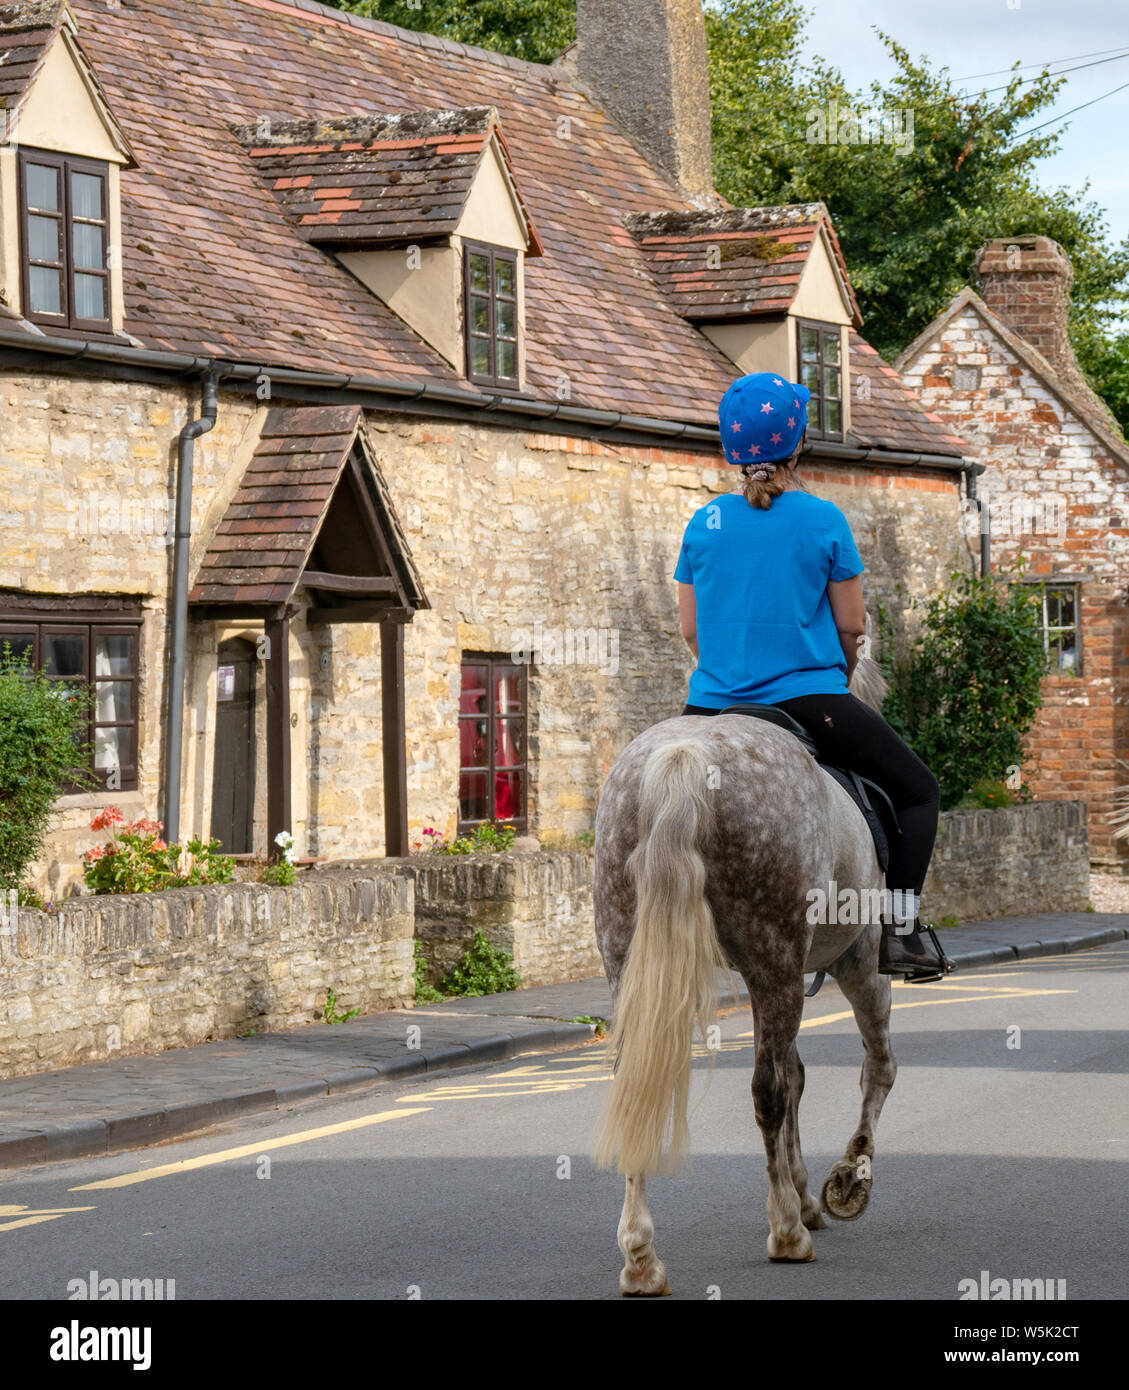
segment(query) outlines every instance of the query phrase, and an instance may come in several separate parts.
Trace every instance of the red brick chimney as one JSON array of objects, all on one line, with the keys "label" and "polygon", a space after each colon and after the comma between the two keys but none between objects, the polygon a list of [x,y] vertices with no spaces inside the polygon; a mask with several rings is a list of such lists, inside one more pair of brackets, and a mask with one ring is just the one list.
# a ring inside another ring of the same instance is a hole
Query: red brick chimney
[{"label": "red brick chimney", "polygon": [[579,75],[604,111],[693,199],[712,205],[717,199],[712,183],[709,74],[702,0],[577,0],[577,43],[574,58]]},{"label": "red brick chimney", "polygon": [[1068,335],[1069,293],[1073,278],[1072,264],[1062,247],[1047,236],[1021,235],[1013,237],[992,239],[979,253],[976,264],[983,299],[1005,324],[1035,347],[1057,368],[1066,359],[1074,361]]},{"label": "red brick chimney", "polygon": [[1070,288],[1074,277],[1070,258],[1058,243],[1044,235],[1022,234],[1007,238],[995,238],[979,251],[976,262],[982,299],[1006,326],[1038,350],[1053,367],[1061,382],[1089,404],[1106,426],[1121,434],[1112,412],[1090,386],[1077,361],[1069,337]]}]

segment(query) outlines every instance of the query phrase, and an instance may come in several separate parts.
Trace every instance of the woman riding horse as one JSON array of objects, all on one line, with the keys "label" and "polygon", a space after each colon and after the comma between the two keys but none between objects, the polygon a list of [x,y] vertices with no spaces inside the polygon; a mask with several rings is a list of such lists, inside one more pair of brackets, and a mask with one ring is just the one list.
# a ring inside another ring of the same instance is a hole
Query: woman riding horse
[{"label": "woman riding horse", "polygon": [[834,504],[807,494],[795,473],[807,426],[808,388],[771,373],[757,373],[734,380],[720,403],[719,418],[726,461],[742,469],[742,491],[724,495],[697,511],[687,525],[676,569],[682,633],[697,661],[683,714],[713,716],[738,703],[772,704],[793,717],[814,739],[820,759],[870,778],[887,792],[895,809],[901,834],[891,849],[878,970],[916,982],[939,979],[953,968],[931,927],[919,921],[919,903],[936,835],[940,795],[937,779],[880,715],[847,690],[866,628],[861,562],[846,519]]}]

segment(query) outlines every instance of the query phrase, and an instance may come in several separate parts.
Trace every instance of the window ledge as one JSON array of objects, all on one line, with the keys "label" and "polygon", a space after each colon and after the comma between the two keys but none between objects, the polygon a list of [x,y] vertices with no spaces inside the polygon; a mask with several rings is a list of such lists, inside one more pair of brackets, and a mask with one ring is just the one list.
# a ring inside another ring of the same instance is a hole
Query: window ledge
[{"label": "window ledge", "polygon": [[138,790],[111,792],[89,792],[66,794],[55,803],[62,810],[100,809],[110,806],[118,806],[124,808],[128,806],[144,810],[145,802],[142,793]]}]

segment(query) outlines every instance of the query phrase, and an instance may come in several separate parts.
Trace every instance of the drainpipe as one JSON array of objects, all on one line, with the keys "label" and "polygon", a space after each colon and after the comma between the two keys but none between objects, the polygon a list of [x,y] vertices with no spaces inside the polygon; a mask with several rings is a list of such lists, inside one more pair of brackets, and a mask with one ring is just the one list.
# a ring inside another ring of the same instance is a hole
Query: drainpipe
[{"label": "drainpipe", "polygon": [[983,464],[978,468],[970,469],[966,475],[967,498],[976,504],[979,523],[980,551],[980,576],[985,577],[990,574],[990,509],[987,500],[979,498],[976,483],[977,471],[983,471]]},{"label": "drainpipe", "polygon": [[166,726],[164,836],[170,845],[179,838],[185,669],[186,659],[188,578],[191,531],[191,509],[195,440],[215,427],[217,417],[219,372],[212,366],[204,377],[202,391],[202,412],[200,418],[186,424],[179,434],[174,533],[173,582],[170,606],[171,612],[168,715]]}]

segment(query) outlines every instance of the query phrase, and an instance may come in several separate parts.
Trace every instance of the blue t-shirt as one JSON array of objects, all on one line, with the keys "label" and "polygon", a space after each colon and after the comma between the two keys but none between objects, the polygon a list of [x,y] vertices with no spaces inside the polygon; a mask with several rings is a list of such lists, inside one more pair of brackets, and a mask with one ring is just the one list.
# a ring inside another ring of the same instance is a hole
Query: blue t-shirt
[{"label": "blue t-shirt", "polygon": [[850,579],[864,571],[845,516],[834,504],[796,489],[778,495],[767,510],[752,507],[740,493],[724,494],[697,511],[686,528],[674,578],[695,588],[699,658],[689,684],[689,703],[715,709],[743,702],[773,703],[803,695],[847,693],[846,665],[826,590],[829,582]]}]

